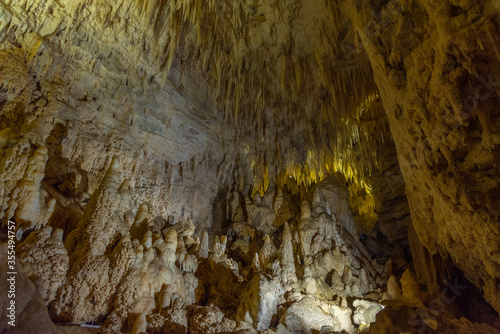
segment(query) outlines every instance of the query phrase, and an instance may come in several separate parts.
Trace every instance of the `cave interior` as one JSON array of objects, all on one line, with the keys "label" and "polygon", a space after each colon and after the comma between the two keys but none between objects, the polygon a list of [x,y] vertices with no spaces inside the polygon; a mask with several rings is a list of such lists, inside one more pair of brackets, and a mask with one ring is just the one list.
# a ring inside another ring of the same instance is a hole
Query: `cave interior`
[{"label": "cave interior", "polygon": [[0,332],[54,334],[271,333],[500,333],[500,3],[492,0],[0,0],[0,315]]}]

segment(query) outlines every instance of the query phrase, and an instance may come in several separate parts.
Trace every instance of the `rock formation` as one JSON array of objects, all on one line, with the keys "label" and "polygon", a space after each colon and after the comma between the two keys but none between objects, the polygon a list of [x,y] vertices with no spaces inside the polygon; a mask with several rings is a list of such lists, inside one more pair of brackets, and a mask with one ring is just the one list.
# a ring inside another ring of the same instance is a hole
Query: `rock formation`
[{"label": "rock formation", "polygon": [[[388,0],[384,1],[258,0],[227,1],[87,0],[7,0],[0,2],[0,262],[1,279],[10,283],[0,289],[0,332],[87,333],[258,333],[417,332],[500,333],[500,149],[500,5],[494,0]],[[15,301],[16,312],[7,309]]]}]

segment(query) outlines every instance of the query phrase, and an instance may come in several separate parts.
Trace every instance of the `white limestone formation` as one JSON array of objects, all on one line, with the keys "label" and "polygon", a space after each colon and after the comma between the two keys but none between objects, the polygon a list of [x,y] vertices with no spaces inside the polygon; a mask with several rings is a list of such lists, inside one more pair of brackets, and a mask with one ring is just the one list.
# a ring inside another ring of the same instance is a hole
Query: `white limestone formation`
[{"label": "white limestone formation", "polygon": [[[15,256],[18,327],[8,326],[6,284],[0,285],[0,332],[88,333],[92,330],[61,325],[97,324],[99,333],[176,333],[401,332],[423,331],[495,333],[499,331],[500,292],[499,161],[500,4],[493,0],[430,1],[280,0],[275,1],[155,0],[2,0],[0,8],[0,278],[5,284],[7,256]],[[442,302],[451,286],[454,301]]]},{"label": "white limestone formation", "polygon": [[200,246],[199,255],[200,258],[208,258],[209,252],[209,246],[208,233],[207,231],[203,231],[202,238]]}]

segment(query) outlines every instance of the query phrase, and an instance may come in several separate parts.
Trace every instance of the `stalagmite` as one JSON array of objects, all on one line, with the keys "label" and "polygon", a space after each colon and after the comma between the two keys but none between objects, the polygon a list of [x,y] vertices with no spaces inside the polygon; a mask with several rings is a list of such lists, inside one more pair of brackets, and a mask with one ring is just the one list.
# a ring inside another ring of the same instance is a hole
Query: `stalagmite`
[{"label": "stalagmite", "polygon": [[199,255],[200,258],[208,258],[209,252],[209,246],[208,233],[207,231],[203,231],[202,238],[200,246]]},{"label": "stalagmite", "polygon": [[267,233],[264,238],[264,244],[260,250],[258,255],[259,259],[259,261],[263,269],[266,270],[271,263],[275,260],[278,254],[278,250],[276,248],[269,235]]},{"label": "stalagmite", "polygon": [[388,281],[387,284],[387,293],[390,299],[395,299],[402,295],[401,289],[398,284],[395,277],[393,276],[391,276]]},{"label": "stalagmite", "polygon": [[151,248],[153,243],[152,233],[151,231],[147,231],[142,238],[141,242],[145,248],[146,250]]},{"label": "stalagmite", "polygon": [[274,201],[274,205],[273,207],[275,214],[278,214],[279,210],[280,209],[283,202],[283,194],[281,188],[279,188],[277,192],[276,197]]},{"label": "stalagmite", "polygon": [[165,249],[163,252],[167,258],[165,260],[169,263],[175,263],[177,246],[177,232],[175,229],[171,229],[167,234],[165,240]]},{"label": "stalagmite", "polygon": [[[66,324],[95,324],[102,333],[165,333],[412,332],[417,331],[499,333],[500,289],[499,166],[500,6],[495,0],[471,1],[311,1],[95,0],[8,0],[0,2],[0,280],[1,305],[0,332],[45,333],[73,332]],[[9,317],[10,272],[16,272],[16,325]]]},{"label": "stalagmite", "polygon": [[145,234],[149,229],[149,223],[150,215],[148,206],[146,203],[142,203],[140,206],[130,230],[131,236],[135,238],[139,238]]},{"label": "stalagmite", "polygon": [[292,238],[290,228],[288,222],[285,222],[284,228],[282,234],[282,240],[281,245],[279,251],[279,255],[281,267],[281,277],[283,285],[288,292],[296,287],[297,280],[293,253],[293,249]]},{"label": "stalagmite", "polygon": [[146,315],[143,313],[139,315],[134,323],[132,330],[132,334],[139,334],[145,332],[147,328],[147,324]]},{"label": "stalagmite", "polygon": [[359,276],[360,282],[360,290],[363,295],[369,291],[370,291],[370,287],[366,271],[364,268],[361,268]]},{"label": "stalagmite", "polygon": [[159,295],[157,304],[158,308],[170,307],[172,303],[172,295],[173,289],[172,285],[168,284],[164,285],[163,285]]},{"label": "stalagmite", "polygon": [[252,263],[252,268],[256,271],[254,272],[259,272],[263,269],[261,269],[261,265],[259,259],[259,255],[256,253],[255,252]]}]

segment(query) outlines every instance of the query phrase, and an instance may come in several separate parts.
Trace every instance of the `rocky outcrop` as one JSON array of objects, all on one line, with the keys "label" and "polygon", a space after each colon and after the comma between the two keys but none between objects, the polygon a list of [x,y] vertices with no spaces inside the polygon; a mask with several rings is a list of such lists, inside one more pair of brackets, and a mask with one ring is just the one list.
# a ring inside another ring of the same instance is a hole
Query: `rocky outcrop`
[{"label": "rocky outcrop", "polygon": [[375,21],[369,10],[360,10],[352,3],[347,3],[342,7],[359,33],[361,45],[366,50],[389,121],[406,187],[413,223],[420,240],[432,254],[448,254],[474,284],[483,290],[488,301],[499,311],[499,289],[496,277],[500,275],[499,246],[500,229],[497,223],[499,218],[498,202],[498,146],[499,142],[497,108],[498,98],[497,71],[499,59],[496,51],[498,9],[489,0],[478,5],[472,1],[455,4],[448,2],[438,5],[428,1],[390,1],[384,6],[371,8],[371,12],[379,13],[381,19]]}]

